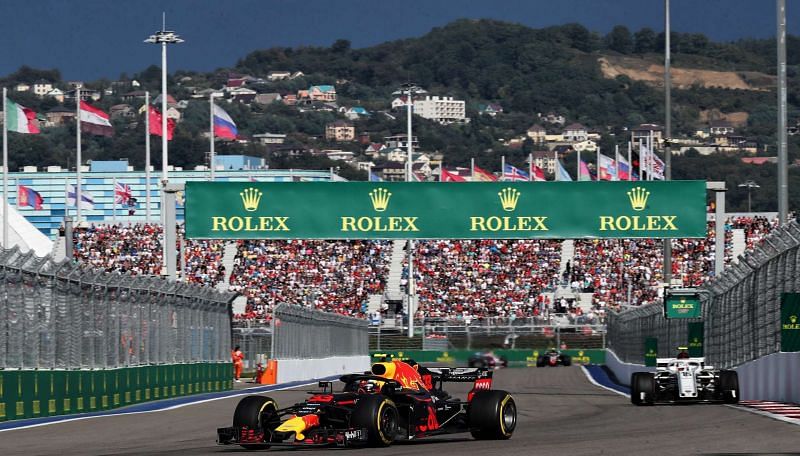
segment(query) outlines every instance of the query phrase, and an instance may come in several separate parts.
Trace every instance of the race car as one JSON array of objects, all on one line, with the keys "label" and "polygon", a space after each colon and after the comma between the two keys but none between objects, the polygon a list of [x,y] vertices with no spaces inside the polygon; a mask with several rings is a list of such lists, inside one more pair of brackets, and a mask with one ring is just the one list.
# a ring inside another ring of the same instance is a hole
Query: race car
[{"label": "race car", "polygon": [[683,356],[675,358],[657,358],[657,365],[656,372],[634,372],[631,377],[631,402],[636,405],[651,405],[656,403],[713,402],[733,404],[739,402],[739,386],[737,372],[729,370],[718,370],[706,364],[704,357],[690,357],[682,351]]},{"label": "race car", "polygon": [[491,368],[508,367],[508,362],[505,357],[495,355],[493,352],[475,352],[468,360],[468,365],[471,367],[484,367]]},{"label": "race car", "polygon": [[[247,449],[263,449],[275,447],[388,446],[396,440],[412,440],[437,435],[468,432],[476,439],[495,440],[510,439],[516,427],[517,411],[513,397],[506,391],[492,389],[492,371],[484,368],[427,368],[410,361],[394,361],[374,363],[369,373],[344,375],[339,380],[345,385],[341,392],[333,392],[333,382],[319,382],[320,391],[309,392],[310,396],[303,402],[282,408],[270,397],[254,395],[244,397],[237,406],[233,418],[233,426],[217,429],[218,443],[239,445]],[[451,397],[442,387],[444,382],[472,382],[473,386],[465,401]]]},{"label": "race car", "polygon": [[553,366],[553,367],[558,365],[569,366],[571,365],[571,356],[562,354],[556,350],[548,350],[548,351],[538,356],[536,362],[537,367]]}]

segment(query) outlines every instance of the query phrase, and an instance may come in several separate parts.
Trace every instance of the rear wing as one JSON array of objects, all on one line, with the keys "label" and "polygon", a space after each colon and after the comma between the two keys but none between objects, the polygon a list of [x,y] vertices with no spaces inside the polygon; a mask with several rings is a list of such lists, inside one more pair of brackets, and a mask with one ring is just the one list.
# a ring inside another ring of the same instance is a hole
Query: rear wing
[{"label": "rear wing", "polygon": [[690,363],[698,363],[701,368],[708,369],[713,367],[705,364],[705,357],[691,357],[682,359],[674,358],[656,358],[656,367],[659,369],[667,369],[669,364],[672,362],[679,361]]}]

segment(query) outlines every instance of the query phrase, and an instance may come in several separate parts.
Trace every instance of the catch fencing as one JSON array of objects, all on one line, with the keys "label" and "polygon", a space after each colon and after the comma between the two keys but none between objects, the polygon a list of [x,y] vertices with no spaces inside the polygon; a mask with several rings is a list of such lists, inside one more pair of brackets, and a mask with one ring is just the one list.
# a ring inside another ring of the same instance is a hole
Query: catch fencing
[{"label": "catch fencing", "polygon": [[216,362],[230,362],[230,304],[233,294],[218,292],[210,288],[167,281],[160,278],[101,272],[80,266],[68,260],[54,262],[49,257],[39,258],[14,248],[9,250],[0,249],[0,369],[109,369],[151,365]]},{"label": "catch fencing", "polygon": [[[798,267],[800,260],[800,227],[795,220],[774,231],[752,250],[746,253],[734,264],[701,288],[702,318],[704,322],[704,354],[712,365],[728,368],[780,351],[780,310],[782,293],[800,292],[800,279]],[[623,362],[642,363],[644,359],[644,338],[657,337],[659,357],[674,355],[676,346],[687,344],[687,320],[666,320],[663,315],[663,305],[654,304],[619,313],[611,312],[608,318],[608,345]]]},{"label": "catch fencing", "polygon": [[263,326],[240,323],[233,328],[233,343],[240,346],[246,356],[245,368],[253,368],[256,361],[263,363],[266,359],[288,360],[293,359],[315,359],[337,357],[368,356],[368,321],[294,305],[280,304],[274,309],[269,329]]}]

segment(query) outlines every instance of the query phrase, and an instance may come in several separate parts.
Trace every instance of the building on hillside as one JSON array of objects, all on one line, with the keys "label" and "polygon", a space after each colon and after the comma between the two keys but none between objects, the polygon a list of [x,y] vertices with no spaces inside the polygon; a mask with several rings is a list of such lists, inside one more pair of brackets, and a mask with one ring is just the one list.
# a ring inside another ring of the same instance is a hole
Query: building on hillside
[{"label": "building on hillside", "polygon": [[369,117],[370,113],[364,108],[360,106],[355,106],[350,108],[339,108],[344,110],[343,115],[350,120],[357,120],[360,118]]},{"label": "building on hillside", "polygon": [[30,91],[31,88],[29,84],[23,82],[16,84],[14,87],[14,91],[19,92],[26,92]]},{"label": "building on hillside", "polygon": [[[555,157],[556,153],[549,151],[543,151],[534,151],[531,153],[531,157],[533,160],[533,164],[546,172],[551,174],[555,173],[556,166],[556,162]],[[526,163],[530,161],[527,158]]]},{"label": "building on hillside", "polygon": [[54,89],[47,93],[46,96],[53,98],[60,103],[63,103],[65,99],[65,95],[63,91],[62,90],[58,88],[54,88]]},{"label": "building on hillside", "polygon": [[365,155],[373,158],[377,156],[385,149],[386,149],[386,145],[379,143],[370,143],[365,150]]},{"label": "building on hillside", "polygon": [[427,96],[423,99],[414,100],[414,113],[424,118],[432,120],[444,125],[455,123],[462,123],[466,121],[465,105],[465,101],[461,100],[456,100],[452,97]]},{"label": "building on hillside", "polygon": [[[307,91],[307,97],[314,101],[331,102],[335,102],[337,98],[335,87],[332,85],[316,85],[310,87]],[[303,98],[298,94],[298,98]]]},{"label": "building on hillside", "polygon": [[[408,134],[396,134],[395,135],[384,137],[384,143],[387,148],[391,149],[398,148],[403,150],[407,150],[408,144]],[[417,136],[412,136],[411,143],[412,151],[417,151],[419,148],[419,142]]]},{"label": "building on hillside", "polygon": [[125,119],[131,119],[136,117],[136,111],[131,105],[127,104],[119,104],[109,107],[109,115],[112,120]]},{"label": "building on hillside", "polygon": [[265,158],[243,155],[215,155],[216,170],[260,170],[267,169]]},{"label": "building on hillside", "polygon": [[583,152],[596,152],[598,149],[596,142],[592,140],[588,139],[587,140],[578,142],[572,144],[572,148],[576,151]]},{"label": "building on hillside", "polygon": [[322,150],[321,152],[327,156],[331,160],[350,162],[352,162],[354,158],[355,154],[351,151],[337,150]]},{"label": "building on hillside", "polygon": [[283,98],[280,93],[266,93],[262,94],[257,94],[254,99],[254,102],[263,105],[269,105],[273,103],[282,101]]},{"label": "building on hillside", "polygon": [[658,149],[663,139],[664,127],[660,125],[647,123],[648,124],[641,124],[635,127],[631,128],[631,141],[635,149],[638,150],[640,144],[648,142],[652,133],[654,143]]},{"label": "building on hillside", "polygon": [[742,157],[741,160],[744,163],[758,165],[762,165],[766,163],[777,163],[777,157]]},{"label": "building on hillside", "polygon": [[563,141],[575,142],[579,142],[584,141],[588,139],[588,132],[585,126],[579,123],[574,123],[564,127],[562,134]]},{"label": "building on hillside", "polygon": [[566,118],[562,115],[552,112],[542,115],[540,112],[538,115],[541,120],[546,123],[562,126],[566,124]]},{"label": "building on hillside", "polygon": [[294,106],[296,105],[298,100],[297,95],[293,94],[287,94],[282,96],[282,101],[285,105],[290,106]]},{"label": "building on hillside", "polygon": [[267,75],[267,79],[272,82],[279,81],[281,80],[290,78],[291,74],[291,72],[287,71],[270,71]]},{"label": "building on hillside", "polygon": [[54,87],[52,83],[43,79],[37,81],[32,85],[33,93],[38,96],[42,97],[46,95],[51,91],[52,91]]},{"label": "building on hillside", "polygon": [[338,142],[353,141],[355,138],[355,129],[353,125],[347,122],[340,120],[334,122],[326,125],[326,129],[325,136],[328,141],[334,141]]},{"label": "building on hillside", "polygon": [[146,91],[142,90],[137,90],[129,92],[122,95],[121,98],[124,101],[129,101],[127,102],[138,100],[143,100],[146,95]]},{"label": "building on hillside", "polygon": [[406,172],[404,163],[391,162],[383,165],[373,167],[372,172],[385,181],[405,181],[405,176]]},{"label": "building on hillside", "polygon": [[62,106],[57,106],[45,113],[45,118],[47,119],[45,127],[46,126],[50,127],[63,125],[67,122],[72,120],[76,118],[76,113],[75,109],[68,109]]},{"label": "building on hillside", "polygon": [[[80,89],[80,97],[81,101],[88,102],[96,102],[102,98],[102,92],[98,90],[86,89]],[[65,92],[65,99],[75,100],[77,91],[77,89],[73,90]]]},{"label": "building on hillside", "polygon": [[709,126],[709,130],[710,134],[714,136],[729,135],[734,134],[735,130],[734,125],[730,122],[721,118],[720,120],[714,120],[710,121]]},{"label": "building on hillside", "polygon": [[535,124],[528,129],[526,133],[529,138],[536,144],[543,144],[546,140],[546,129],[539,124]]},{"label": "building on hillside", "polygon": [[405,108],[407,104],[407,97],[406,95],[402,95],[393,99],[391,103],[391,109],[394,110],[401,109],[405,109]]},{"label": "building on hillside", "polygon": [[487,115],[491,117],[495,117],[498,113],[504,113],[503,108],[500,104],[492,103],[487,104],[478,104],[478,113],[481,115]]},{"label": "building on hillside", "polygon": [[241,103],[248,104],[252,103],[255,99],[257,95],[257,91],[244,87],[239,87],[230,90],[229,93],[232,101],[236,101]]},{"label": "building on hillside", "polygon": [[252,138],[261,144],[284,144],[287,136],[286,134],[266,133],[260,134],[254,134]]}]

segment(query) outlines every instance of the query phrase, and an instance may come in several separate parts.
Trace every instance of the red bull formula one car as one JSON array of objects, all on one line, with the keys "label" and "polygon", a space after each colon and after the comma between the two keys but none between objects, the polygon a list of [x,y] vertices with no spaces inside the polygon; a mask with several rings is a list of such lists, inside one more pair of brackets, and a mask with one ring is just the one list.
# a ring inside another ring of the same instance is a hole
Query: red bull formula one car
[{"label": "red bull formula one car", "polygon": [[[344,375],[339,380],[345,385],[342,392],[333,392],[333,382],[319,382],[321,391],[310,392],[310,397],[304,402],[281,408],[273,398],[257,395],[247,396],[240,401],[234,413],[233,426],[217,429],[218,444],[236,444],[248,449],[265,449],[270,447],[387,446],[397,440],[412,440],[436,435],[469,432],[477,439],[498,440],[510,438],[515,430],[517,414],[514,398],[506,391],[492,389],[492,371],[484,368],[427,368],[410,361],[394,361],[375,363],[369,373]],[[445,382],[472,382],[473,387],[464,400],[453,398],[441,388]]]}]

